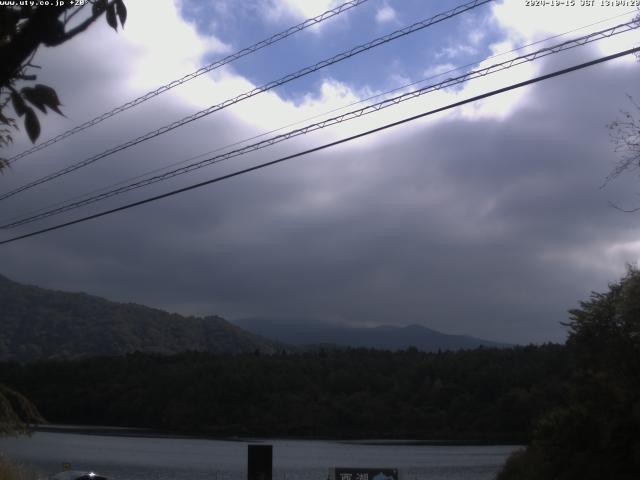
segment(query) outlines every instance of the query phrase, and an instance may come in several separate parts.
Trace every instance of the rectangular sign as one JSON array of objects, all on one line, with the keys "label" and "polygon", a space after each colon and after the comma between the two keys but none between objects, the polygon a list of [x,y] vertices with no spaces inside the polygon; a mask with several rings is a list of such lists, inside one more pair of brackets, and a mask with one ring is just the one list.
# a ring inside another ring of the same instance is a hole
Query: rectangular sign
[{"label": "rectangular sign", "polygon": [[399,476],[398,469],[388,468],[368,468],[336,467],[332,469],[332,480],[399,480]]}]

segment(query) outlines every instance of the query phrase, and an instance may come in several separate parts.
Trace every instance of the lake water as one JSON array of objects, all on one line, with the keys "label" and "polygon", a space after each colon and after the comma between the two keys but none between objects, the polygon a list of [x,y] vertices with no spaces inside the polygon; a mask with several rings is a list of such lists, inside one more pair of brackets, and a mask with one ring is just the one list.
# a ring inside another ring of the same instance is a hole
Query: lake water
[{"label": "lake water", "polygon": [[37,432],[29,438],[0,438],[0,451],[17,461],[34,466],[48,475],[61,471],[63,462],[69,462],[74,470],[89,470],[106,475],[115,480],[242,480],[246,479],[247,443],[267,443],[273,445],[274,480],[326,480],[329,467],[384,467],[401,469],[401,480],[492,480],[508,456],[518,446],[443,446],[363,444],[332,441],[282,440],[232,441],[177,438],[155,438],[89,435],[70,433]]}]

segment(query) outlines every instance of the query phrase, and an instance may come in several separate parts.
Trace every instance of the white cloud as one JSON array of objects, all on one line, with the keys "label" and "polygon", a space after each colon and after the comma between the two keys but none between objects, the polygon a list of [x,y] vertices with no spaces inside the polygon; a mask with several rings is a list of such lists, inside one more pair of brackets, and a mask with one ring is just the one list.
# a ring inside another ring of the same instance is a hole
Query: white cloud
[{"label": "white cloud", "polygon": [[468,55],[477,53],[477,49],[473,46],[460,43],[461,44],[451,45],[443,48],[435,54],[436,58],[446,57],[453,59],[460,57],[462,55]]},{"label": "white cloud", "polygon": [[334,109],[350,103],[358,102],[360,98],[354,91],[345,84],[332,79],[325,79],[321,85],[319,95],[306,94],[304,100],[301,105],[308,113],[318,114],[330,109]]},{"label": "white cloud", "polygon": [[[634,13],[633,8],[622,6],[603,6],[598,0],[593,6],[587,7],[576,6],[567,8],[549,7],[534,7],[526,6],[527,2],[519,1],[505,1],[500,3],[493,3],[491,8],[493,16],[503,28],[508,29],[512,34],[529,39],[539,39],[552,34],[557,34],[612,17],[629,12],[632,17]],[[614,21],[621,22],[620,18]]]},{"label": "white cloud", "polygon": [[266,19],[273,22],[278,22],[288,19],[302,20],[316,16],[338,5],[341,1],[337,0],[265,0],[260,4],[260,8]]},{"label": "white cloud", "polygon": [[[629,240],[635,235],[631,232],[626,238],[618,240],[586,242],[580,245],[574,245],[570,247],[560,248],[542,252],[539,260],[553,264],[561,263],[581,271],[590,272],[596,271],[605,272],[609,278],[614,279],[623,275],[625,264],[633,264],[637,265],[640,260],[640,242],[636,240]],[[635,234],[636,238],[639,232],[636,230]]]},{"label": "white cloud", "polygon": [[412,79],[409,77],[400,73],[394,73],[389,76],[389,80],[391,84],[397,87],[400,87],[410,83],[412,83]]},{"label": "white cloud", "polygon": [[468,34],[468,38],[470,42],[474,45],[478,45],[484,39],[486,35],[484,31],[480,30],[473,30]]},{"label": "white cloud", "polygon": [[397,20],[397,15],[395,10],[389,5],[385,5],[385,6],[377,11],[375,18],[377,23],[381,24],[386,23],[393,22]]},{"label": "white cloud", "polygon": [[[633,14],[617,18],[625,9],[612,9],[597,7],[572,10],[575,15],[568,15],[566,8],[564,14],[550,15],[549,8],[526,7],[524,2],[506,2],[494,3],[492,8],[493,26],[505,35],[501,41],[490,45],[491,54],[498,57],[483,61],[474,69],[481,69],[517,56],[587,34],[597,30],[602,30],[627,21],[632,18]],[[540,60],[528,63],[464,83],[462,88],[455,92],[447,91],[451,101],[476,95],[513,83],[528,79],[540,73],[542,66],[546,64],[547,60]],[[506,119],[529,101],[527,89],[523,88],[459,108],[455,113],[469,119],[495,118]],[[637,32],[633,31],[596,42],[586,47],[579,47],[574,51],[583,52],[588,49],[596,52],[590,57],[595,58],[598,54],[605,55],[637,46]],[[436,58],[456,59],[462,55],[474,54],[485,36],[481,30],[473,30],[466,36],[470,44],[451,45],[442,49],[436,54]],[[557,36],[566,32],[571,32],[559,38],[553,38],[547,42],[536,44],[524,50],[506,53],[518,46],[536,42],[549,37]],[[428,69],[424,72],[425,76],[441,73],[446,67],[454,67],[449,61]],[[635,59],[631,55],[616,61],[618,65],[634,65]],[[573,52],[561,53],[557,58],[576,58]]]},{"label": "white cloud", "polygon": [[129,80],[136,88],[150,88],[171,81],[200,67],[205,56],[213,54],[220,55],[230,53],[231,47],[212,35],[204,37],[199,34],[194,26],[182,20],[176,4],[170,1],[156,1],[153,10],[153,21],[149,21],[149,8],[141,2],[132,2],[129,11],[128,27],[119,33],[118,41],[127,43],[127,49],[137,53],[130,59],[134,62]]},{"label": "white cloud", "polygon": [[[527,7],[525,2],[509,1],[492,4],[492,16],[496,24],[507,36],[509,40],[516,44],[528,43],[541,40],[548,37],[566,33],[564,40],[581,36],[591,32],[608,28],[612,26],[630,21],[637,13],[636,9],[614,4],[605,7],[601,2],[596,2],[590,7],[576,5],[572,8],[564,8],[560,10],[550,7]],[[601,54],[609,54],[615,51],[630,48],[634,41],[637,43],[637,34],[630,32],[607,40],[603,42],[596,42],[595,47]],[[556,38],[553,43],[563,41]]]},{"label": "white cloud", "polygon": [[455,64],[449,63],[444,63],[442,64],[437,64],[434,66],[427,69],[423,72],[423,76],[427,78],[437,76],[456,68]]}]

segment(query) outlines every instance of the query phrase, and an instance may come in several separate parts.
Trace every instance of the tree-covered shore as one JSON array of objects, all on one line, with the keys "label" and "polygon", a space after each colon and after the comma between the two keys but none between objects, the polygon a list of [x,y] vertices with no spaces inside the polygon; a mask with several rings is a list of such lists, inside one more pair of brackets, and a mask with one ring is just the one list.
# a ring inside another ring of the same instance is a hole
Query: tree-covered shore
[{"label": "tree-covered shore", "polygon": [[550,344],[509,349],[480,349],[455,352],[423,353],[413,349],[397,352],[362,349],[338,350],[321,350],[315,353],[262,355],[215,355],[193,352],[170,356],[135,354],[119,357],[103,357],[72,361],[38,362],[29,364],[5,363],[0,366],[0,381],[12,386],[32,399],[50,422],[81,425],[113,425],[150,428],[158,431],[219,436],[244,436],[248,435],[329,438],[402,438],[478,442],[522,442],[528,440],[534,421],[549,407],[563,400],[565,381],[571,370],[564,346]]},{"label": "tree-covered shore", "polygon": [[138,427],[181,434],[227,437],[275,437],[351,439],[415,439],[477,443],[527,443],[527,448],[511,455],[497,480],[553,479],[557,480],[636,479],[640,474],[640,324],[640,271],[630,267],[626,275],[603,293],[594,293],[569,313],[567,345],[552,344],[501,349],[482,348],[452,352],[425,353],[413,348],[395,352],[369,349],[319,350],[313,352],[293,353],[218,355],[202,352],[187,352],[170,356],[146,353],[83,359],[0,364],[0,383],[28,396],[52,423]]}]

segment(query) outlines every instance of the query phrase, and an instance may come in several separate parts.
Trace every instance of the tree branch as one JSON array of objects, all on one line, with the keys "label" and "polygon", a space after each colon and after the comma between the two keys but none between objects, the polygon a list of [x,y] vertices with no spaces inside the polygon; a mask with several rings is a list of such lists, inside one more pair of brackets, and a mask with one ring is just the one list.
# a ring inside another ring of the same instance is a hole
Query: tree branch
[{"label": "tree branch", "polygon": [[[62,36],[57,40],[50,44],[49,46],[56,46],[69,40],[79,34],[83,32],[92,24],[104,13],[106,12],[106,8],[97,13],[92,13],[92,15],[84,21],[75,27],[68,31]],[[109,2],[107,8],[114,4],[115,4],[115,0],[111,0],[113,1]],[[74,12],[74,14],[78,12]]]}]

